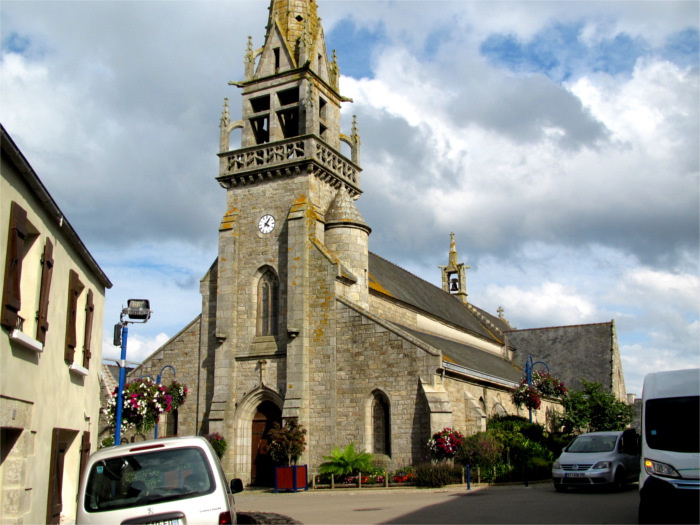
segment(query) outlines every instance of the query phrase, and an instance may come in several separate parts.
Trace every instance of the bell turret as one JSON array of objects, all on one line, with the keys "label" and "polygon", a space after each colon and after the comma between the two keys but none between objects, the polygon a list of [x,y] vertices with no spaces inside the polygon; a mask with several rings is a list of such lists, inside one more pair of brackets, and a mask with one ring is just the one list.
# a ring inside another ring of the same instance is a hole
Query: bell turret
[{"label": "bell turret", "polygon": [[444,291],[458,297],[460,301],[467,304],[466,277],[466,270],[470,267],[458,262],[458,258],[455,240],[455,233],[450,233],[451,239],[448,266],[439,266],[442,271],[442,286]]}]

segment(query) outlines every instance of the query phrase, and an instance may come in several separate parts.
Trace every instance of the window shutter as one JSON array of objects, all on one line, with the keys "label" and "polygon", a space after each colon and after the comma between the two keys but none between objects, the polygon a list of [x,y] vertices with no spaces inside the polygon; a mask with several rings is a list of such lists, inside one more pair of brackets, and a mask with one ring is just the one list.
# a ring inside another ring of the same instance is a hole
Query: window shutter
[{"label": "window shutter", "polygon": [[66,333],[66,342],[64,354],[64,358],[67,363],[73,363],[75,350],[77,343],[77,331],[76,327],[77,321],[78,298],[83,288],[83,286],[79,279],[78,275],[74,270],[70,270],[69,275],[69,284],[68,307]]},{"label": "window shutter", "polygon": [[80,453],[79,485],[82,480],[83,476],[86,474],[85,470],[90,455],[91,445],[90,443],[91,439],[91,435],[89,431],[84,431],[82,435]]},{"label": "window shutter", "polygon": [[16,202],[12,202],[11,207],[4,282],[2,301],[2,311],[0,323],[10,329],[17,328],[19,313],[21,306],[21,295],[20,291],[21,279],[21,270],[24,246],[24,240],[27,235],[27,213]]},{"label": "window shutter", "polygon": [[94,309],[93,294],[92,290],[89,290],[87,296],[85,326],[84,341],[83,364],[83,368],[89,368],[89,363],[91,356],[91,338],[93,318]]},{"label": "window shutter", "polygon": [[52,257],[53,251],[53,245],[50,239],[47,238],[43,253],[41,283],[39,304],[39,308],[37,314],[37,330],[36,339],[43,344],[45,344],[46,334],[49,328],[48,316],[49,294],[51,284],[54,262]]}]

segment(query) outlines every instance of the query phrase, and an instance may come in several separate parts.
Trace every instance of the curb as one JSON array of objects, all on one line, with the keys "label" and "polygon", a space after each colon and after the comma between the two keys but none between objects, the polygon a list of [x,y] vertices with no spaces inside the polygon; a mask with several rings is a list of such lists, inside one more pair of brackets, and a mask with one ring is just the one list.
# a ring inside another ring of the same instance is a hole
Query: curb
[{"label": "curb", "polygon": [[302,525],[300,522],[289,517],[274,513],[252,512],[237,512],[237,523],[248,525]]}]

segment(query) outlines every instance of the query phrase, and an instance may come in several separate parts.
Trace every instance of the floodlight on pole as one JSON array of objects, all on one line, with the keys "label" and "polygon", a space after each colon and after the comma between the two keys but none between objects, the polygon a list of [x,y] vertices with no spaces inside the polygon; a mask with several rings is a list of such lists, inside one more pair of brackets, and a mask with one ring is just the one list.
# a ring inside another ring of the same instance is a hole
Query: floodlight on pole
[{"label": "floodlight on pole", "polygon": [[145,299],[129,299],[127,303],[127,307],[122,309],[120,316],[120,322],[115,326],[114,335],[114,346],[121,346],[121,354],[119,364],[120,370],[116,405],[115,438],[115,445],[121,445],[121,431],[123,400],[123,391],[125,380],[127,362],[126,361],[128,330],[128,323],[144,323],[148,321],[151,315],[150,304],[149,300]]}]

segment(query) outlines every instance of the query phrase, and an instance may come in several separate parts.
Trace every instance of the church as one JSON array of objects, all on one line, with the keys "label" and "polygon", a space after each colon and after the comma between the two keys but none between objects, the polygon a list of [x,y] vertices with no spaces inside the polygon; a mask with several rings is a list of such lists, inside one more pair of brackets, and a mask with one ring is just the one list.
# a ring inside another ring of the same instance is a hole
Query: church
[{"label": "church", "polygon": [[[599,381],[623,399],[625,392],[614,322],[557,328],[553,338],[547,332],[513,330],[500,311],[495,316],[469,303],[465,264],[459,261],[454,235],[446,244],[446,265],[440,267],[443,287],[437,287],[369,251],[371,229],[354,203],[362,197],[359,124],[354,121],[348,135],[341,131],[341,104],[351,102],[340,93],[339,67],[335,53],[329,56],[315,0],[271,0],[264,46],[255,50],[249,38],[243,80],[232,84],[241,89],[241,120],[232,120],[227,99],[220,120],[218,183],[227,194],[218,236],[218,256],[201,281],[202,313],[130,374],[132,378],[156,373],[168,364],[177,369],[177,379],[191,389],[186,403],[161,426],[162,434],[222,434],[230,446],[222,461],[227,474],[255,484],[269,483],[272,468],[266,453],[266,433],[274,422],[296,419],[307,431],[307,447],[300,461],[314,470],[333,447],[352,443],[382,458],[391,470],[419,462],[425,455],[425,444],[432,434],[448,426],[469,434],[484,429],[487,418],[497,414],[528,414],[512,405],[511,394],[521,379],[526,358],[546,352],[548,358],[567,363],[567,375]],[[535,417],[542,423],[556,404],[547,399]],[[232,133],[240,134],[240,148],[230,149]]]}]

